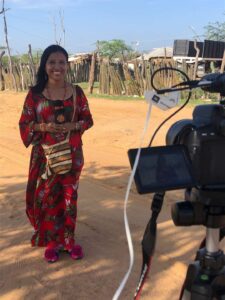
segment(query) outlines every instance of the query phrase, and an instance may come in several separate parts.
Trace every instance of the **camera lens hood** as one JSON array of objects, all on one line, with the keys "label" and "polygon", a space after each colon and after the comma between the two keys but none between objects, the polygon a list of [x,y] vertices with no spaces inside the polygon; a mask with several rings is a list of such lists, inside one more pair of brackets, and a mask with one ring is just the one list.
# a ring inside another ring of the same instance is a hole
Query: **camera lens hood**
[{"label": "camera lens hood", "polygon": [[185,120],[180,120],[174,123],[170,128],[167,133],[166,138],[166,145],[171,145],[178,144],[182,143],[183,138],[194,128],[193,121],[190,119],[183,119]]}]

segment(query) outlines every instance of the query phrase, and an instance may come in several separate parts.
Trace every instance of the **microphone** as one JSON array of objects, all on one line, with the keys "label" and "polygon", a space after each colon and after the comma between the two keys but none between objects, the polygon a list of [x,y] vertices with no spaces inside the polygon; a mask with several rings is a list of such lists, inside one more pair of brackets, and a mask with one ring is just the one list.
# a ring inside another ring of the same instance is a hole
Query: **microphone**
[{"label": "microphone", "polygon": [[225,97],[225,72],[223,73],[211,73],[206,75],[201,78],[201,80],[192,80],[184,81],[176,85],[169,88],[157,89],[156,90],[157,96],[167,93],[173,93],[178,91],[187,90],[187,89],[191,90],[195,88],[200,88],[205,91],[212,93],[220,93],[221,97]]},{"label": "microphone", "polygon": [[[200,79],[199,85],[204,91],[207,91],[213,93],[219,93],[222,95],[220,96],[225,96],[225,73],[211,73],[202,77],[201,81]],[[201,83],[202,84],[206,85],[203,87],[201,87]]]}]

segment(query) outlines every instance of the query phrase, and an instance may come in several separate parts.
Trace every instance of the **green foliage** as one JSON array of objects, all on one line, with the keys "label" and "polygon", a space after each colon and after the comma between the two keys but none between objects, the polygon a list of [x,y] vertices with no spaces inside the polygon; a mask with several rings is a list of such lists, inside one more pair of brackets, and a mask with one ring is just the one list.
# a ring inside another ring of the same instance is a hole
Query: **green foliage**
[{"label": "green foliage", "polygon": [[[32,55],[34,63],[37,64],[39,63],[41,55],[43,51],[39,49],[40,50],[36,50],[32,52]],[[22,63],[29,63],[29,56],[26,52],[25,54],[23,54],[20,56],[17,57],[21,60]]]},{"label": "green foliage", "polygon": [[206,31],[206,39],[217,41],[225,41],[225,22],[219,23],[221,22],[216,22],[214,23],[210,23],[206,26],[204,27]]},{"label": "green foliage", "polygon": [[[81,82],[77,84],[85,91],[88,89],[89,85],[89,83],[87,82]],[[99,88],[99,82],[94,82],[94,88]]]},{"label": "green foliage", "polygon": [[136,59],[136,58],[141,56],[143,54],[137,51],[133,51],[128,53],[127,52],[126,59],[129,60]]},{"label": "green foliage", "polygon": [[97,41],[96,45],[99,53],[100,53],[100,55],[104,57],[108,57],[109,59],[114,58],[124,58],[127,54],[132,52],[133,51],[131,47],[127,45],[126,44],[123,40],[117,39],[112,39],[114,40],[106,41]]},{"label": "green foliage", "polygon": [[[22,62],[20,63],[28,64],[30,61],[28,53],[25,53],[21,55],[15,55],[11,56],[12,62],[17,63]],[[38,65],[40,60],[41,55],[43,51],[44,50],[39,49],[32,52],[32,56],[33,58],[34,64]],[[4,66],[7,66],[8,64],[8,56],[5,54],[2,59],[2,62]],[[4,47],[0,47],[0,51],[2,49],[6,49]]]},{"label": "green foliage", "polygon": [[8,56],[4,55],[2,58],[2,64],[3,66],[7,66],[8,64]]},{"label": "green foliage", "polygon": [[143,97],[135,96],[130,96],[122,95],[118,96],[114,95],[102,94],[101,94],[96,93],[87,95],[88,97],[89,98],[106,99],[120,101],[145,101]]}]

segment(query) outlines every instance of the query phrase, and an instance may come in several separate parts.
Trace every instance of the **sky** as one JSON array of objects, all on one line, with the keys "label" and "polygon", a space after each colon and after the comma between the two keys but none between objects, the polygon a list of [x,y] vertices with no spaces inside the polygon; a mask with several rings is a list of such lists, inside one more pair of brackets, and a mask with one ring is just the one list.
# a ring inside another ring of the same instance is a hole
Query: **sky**
[{"label": "sky", "polygon": [[[179,39],[185,39],[192,40],[196,38],[203,41],[205,32],[205,26],[219,22],[225,22],[225,0],[190,0],[186,1],[178,0],[5,0],[6,17],[9,45],[13,54],[22,54],[28,52],[28,45],[31,44],[33,50],[44,49],[51,44],[58,42],[71,54],[83,52],[90,52],[95,50],[97,41],[117,39],[124,40],[127,45],[140,52],[147,52],[155,48],[162,47],[173,47],[174,40]],[[1,13],[0,18],[0,46],[6,46],[5,40],[3,16]],[[2,7],[2,0],[0,0],[0,12]]]}]

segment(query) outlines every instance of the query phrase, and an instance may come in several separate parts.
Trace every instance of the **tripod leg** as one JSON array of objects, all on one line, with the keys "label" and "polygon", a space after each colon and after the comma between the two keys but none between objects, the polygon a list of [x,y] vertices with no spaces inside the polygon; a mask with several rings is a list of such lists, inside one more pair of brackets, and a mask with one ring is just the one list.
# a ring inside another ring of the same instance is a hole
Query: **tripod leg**
[{"label": "tripod leg", "polygon": [[188,291],[186,290],[185,289],[181,300],[191,300],[191,293]]},{"label": "tripod leg", "polygon": [[[181,300],[192,300],[193,298],[191,297],[191,293],[188,291],[186,290],[185,289]],[[217,298],[213,297],[213,299],[210,298],[210,300],[221,300],[225,300],[225,295],[221,295],[223,296],[218,296]],[[197,298],[199,300],[200,300],[198,295]]]}]

